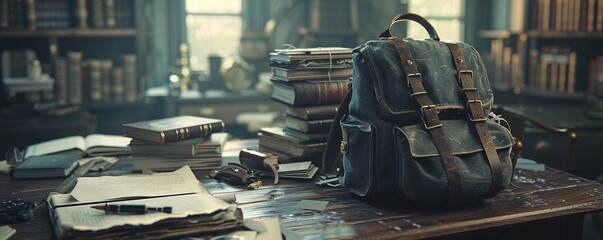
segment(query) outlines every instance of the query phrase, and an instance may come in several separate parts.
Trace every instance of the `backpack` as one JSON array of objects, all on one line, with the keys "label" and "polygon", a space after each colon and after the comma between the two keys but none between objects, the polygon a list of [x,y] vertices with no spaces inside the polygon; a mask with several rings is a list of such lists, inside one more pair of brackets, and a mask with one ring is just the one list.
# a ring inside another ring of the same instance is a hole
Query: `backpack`
[{"label": "backpack", "polygon": [[509,185],[512,174],[510,152],[514,141],[509,130],[488,118],[493,102],[493,94],[484,64],[478,52],[470,45],[460,42],[442,42],[432,25],[420,15],[408,13],[395,16],[391,24],[404,20],[417,22],[427,30],[431,39],[417,40],[410,38],[400,39],[391,36],[390,27],[381,34],[379,40],[372,40],[355,48],[353,52],[354,73],[350,91],[342,103],[330,132],[326,151],[323,157],[323,170],[339,171],[339,184],[358,196],[395,196],[418,203],[436,206],[453,207],[462,203],[491,197]]}]

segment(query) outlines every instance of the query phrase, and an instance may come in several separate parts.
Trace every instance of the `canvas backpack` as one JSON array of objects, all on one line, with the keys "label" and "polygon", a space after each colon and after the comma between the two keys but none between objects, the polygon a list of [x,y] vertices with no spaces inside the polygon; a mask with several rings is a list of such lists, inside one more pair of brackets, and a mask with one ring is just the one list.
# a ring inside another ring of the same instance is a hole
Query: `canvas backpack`
[{"label": "canvas backpack", "polygon": [[399,21],[413,21],[419,23],[427,30],[431,39],[417,40],[410,38],[401,39],[391,36],[390,27],[379,36],[380,40],[371,40],[353,50],[354,73],[350,91],[342,103],[330,133],[326,152],[323,158],[323,170],[339,170],[339,183],[357,196],[394,196],[423,204],[452,207],[464,202],[491,197],[509,185],[512,174],[510,154],[513,141],[510,131],[488,117],[493,103],[493,94],[484,64],[478,52],[470,45],[460,42],[442,42],[430,22],[418,15],[409,13],[396,16],[392,21],[392,25]]}]

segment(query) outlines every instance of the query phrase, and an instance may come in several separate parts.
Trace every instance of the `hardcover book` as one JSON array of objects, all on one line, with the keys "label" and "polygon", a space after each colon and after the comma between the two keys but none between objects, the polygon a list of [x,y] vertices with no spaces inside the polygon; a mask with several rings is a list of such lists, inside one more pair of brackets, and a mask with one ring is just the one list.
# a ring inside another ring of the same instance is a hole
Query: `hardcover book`
[{"label": "hardcover book", "polygon": [[328,137],[328,133],[308,134],[293,130],[290,130],[286,128],[276,127],[268,127],[260,129],[260,133],[264,135],[269,136],[280,139],[285,141],[290,142],[301,144],[312,143],[326,142]]},{"label": "hardcover book", "polygon": [[179,116],[132,123],[128,123],[121,125],[125,128],[126,136],[154,143],[158,143],[161,144],[195,138],[206,137],[213,133],[222,132],[224,131],[224,122],[221,120],[202,117],[190,116]]},{"label": "hardcover book", "polygon": [[258,133],[259,146],[260,148],[265,147],[271,149],[277,149],[291,156],[297,157],[322,155],[326,146],[326,142],[315,143],[301,144],[296,143],[292,142],[288,142],[281,139],[270,136],[264,135],[262,133]]},{"label": "hardcover book", "polygon": [[158,144],[137,139],[133,139],[130,144],[132,155],[147,156],[178,156],[199,157],[203,156],[208,157],[220,157],[224,145],[228,137],[228,133],[214,133],[210,137],[202,138],[197,138],[162,144]]},{"label": "hardcover book", "polygon": [[328,134],[329,131],[333,122],[333,119],[317,120],[307,121],[299,119],[289,116],[285,116],[285,127],[291,129],[304,133],[313,134],[320,133],[324,133]]},{"label": "hardcover book", "polygon": [[353,72],[353,68],[314,69],[292,69],[276,67],[272,67],[272,79],[279,81],[291,82],[292,81],[318,80],[323,79],[343,79],[351,77]]},{"label": "hardcover book", "polygon": [[11,173],[12,179],[50,178],[56,178],[69,176],[79,165],[77,159],[78,161],[80,155],[76,152],[73,151],[60,154],[54,154],[28,157],[14,168]]},{"label": "hardcover book", "polygon": [[330,119],[334,118],[338,110],[339,104],[333,105],[312,106],[308,107],[295,107],[287,106],[285,113],[287,115],[293,116],[300,119],[307,120],[311,120]]},{"label": "hardcover book", "polygon": [[294,55],[286,54],[277,54],[270,57],[270,64],[278,64],[276,65],[285,64],[297,64],[301,62],[312,61],[330,61],[337,62],[341,60],[347,60],[352,58],[352,53],[327,54],[292,54]]},{"label": "hardcover book", "polygon": [[279,101],[293,107],[303,107],[338,104],[342,101],[348,91],[348,80],[335,80],[333,81],[321,81],[301,82],[292,84],[273,81],[273,91],[271,95],[272,99]]}]

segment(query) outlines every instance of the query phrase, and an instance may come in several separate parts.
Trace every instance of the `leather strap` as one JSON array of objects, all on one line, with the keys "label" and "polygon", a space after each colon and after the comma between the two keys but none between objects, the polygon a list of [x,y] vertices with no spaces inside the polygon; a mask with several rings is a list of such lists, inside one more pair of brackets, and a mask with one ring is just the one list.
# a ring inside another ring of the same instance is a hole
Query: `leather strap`
[{"label": "leather strap", "polygon": [[478,94],[474,84],[472,71],[467,66],[465,58],[458,44],[446,42],[446,44],[452,53],[453,61],[457,70],[458,82],[464,97],[467,102],[466,105],[469,119],[473,122],[486,155],[490,167],[492,179],[488,194],[492,198],[501,189],[502,175],[501,164],[490,134],[487,125],[487,117],[484,112],[481,100]]},{"label": "leather strap", "polygon": [[395,16],[391,21],[390,26],[383,32],[378,36],[381,38],[387,38],[392,37],[391,32],[391,28],[395,23],[406,20],[409,21],[413,21],[418,23],[425,28],[429,35],[431,39],[438,41],[440,40],[439,36],[436,30],[435,29],[426,19],[419,15],[412,13],[403,13],[405,14],[400,14]]},{"label": "leather strap", "polygon": [[406,74],[406,81],[411,91],[411,95],[419,107],[424,125],[432,137],[439,153],[446,171],[448,184],[448,207],[454,207],[459,205],[462,199],[461,185],[461,181],[458,164],[454,155],[448,143],[440,121],[436,107],[426,92],[422,82],[422,77],[417,68],[416,63],[408,46],[405,42],[397,38],[388,38],[389,41],[393,42],[396,47],[402,65]]},{"label": "leather strap", "polygon": [[343,139],[340,121],[343,117],[343,116],[349,112],[349,104],[351,100],[352,93],[351,82],[348,86],[349,90],[342,101],[335,116],[329,132],[326,148],[323,154],[322,163],[322,169],[324,170],[323,174],[337,174],[342,164],[342,156],[341,152],[342,148],[346,147],[342,145],[347,143],[347,139]]}]

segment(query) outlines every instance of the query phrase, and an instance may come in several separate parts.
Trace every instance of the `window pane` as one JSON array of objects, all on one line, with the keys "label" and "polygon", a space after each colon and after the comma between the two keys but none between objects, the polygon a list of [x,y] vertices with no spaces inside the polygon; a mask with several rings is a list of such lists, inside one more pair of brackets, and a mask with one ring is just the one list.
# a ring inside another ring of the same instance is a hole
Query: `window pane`
[{"label": "window pane", "polygon": [[242,22],[240,16],[201,16],[187,15],[186,20],[188,35],[188,40],[190,47],[190,62],[192,70],[208,71],[208,62],[207,57],[210,55],[219,55],[223,57],[231,55],[235,52],[238,45],[242,30]]},{"label": "window pane", "polygon": [[[462,41],[461,36],[461,25],[460,21],[455,19],[453,20],[436,20],[428,18],[429,22],[433,25],[442,40],[458,40]],[[416,23],[409,23],[408,26],[408,36],[417,39],[421,39],[430,38],[426,30],[420,25]]]},{"label": "window pane", "polygon": [[461,16],[461,12],[462,0],[411,0],[409,3],[409,11],[420,15],[426,17],[434,16],[443,17],[457,17]]},{"label": "window pane", "polygon": [[231,13],[240,14],[242,9],[241,4],[242,6],[242,0],[186,0],[185,7],[187,12],[192,13]]}]

